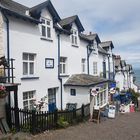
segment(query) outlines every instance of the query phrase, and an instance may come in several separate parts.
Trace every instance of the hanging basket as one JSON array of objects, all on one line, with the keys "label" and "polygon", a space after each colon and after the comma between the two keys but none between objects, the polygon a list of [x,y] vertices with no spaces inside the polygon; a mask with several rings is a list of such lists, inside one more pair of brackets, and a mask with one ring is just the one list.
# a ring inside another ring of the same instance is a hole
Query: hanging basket
[{"label": "hanging basket", "polygon": [[7,93],[3,94],[0,94],[0,98],[4,98],[9,94]]}]

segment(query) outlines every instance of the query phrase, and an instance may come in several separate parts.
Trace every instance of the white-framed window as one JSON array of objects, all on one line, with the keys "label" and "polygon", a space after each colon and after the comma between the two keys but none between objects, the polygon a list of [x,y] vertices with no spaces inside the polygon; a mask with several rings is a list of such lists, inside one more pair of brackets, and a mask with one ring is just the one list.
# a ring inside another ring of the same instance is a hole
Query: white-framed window
[{"label": "white-framed window", "polygon": [[96,97],[95,95],[95,101],[96,99],[95,103],[95,106],[101,107],[107,103],[107,90],[105,85],[102,89],[101,87],[98,93]]},{"label": "white-framed window", "polygon": [[42,21],[41,28],[41,36],[49,39],[51,38],[51,23],[52,25],[51,20],[45,18],[41,18],[41,23]]},{"label": "white-framed window", "polygon": [[32,110],[33,108],[34,103],[35,99],[35,95],[36,91],[35,90],[31,91],[23,92],[23,108],[26,109]]},{"label": "white-framed window", "polygon": [[66,70],[67,66],[66,68],[67,64],[67,58],[65,57],[60,57],[60,74],[66,74]]},{"label": "white-framed window", "polygon": [[93,62],[93,75],[97,75],[97,62]]},{"label": "white-framed window", "polygon": [[26,76],[33,76],[35,73],[35,60],[36,54],[30,53],[23,53],[22,57],[23,61],[23,75]]},{"label": "white-framed window", "polygon": [[86,59],[84,58],[82,58],[81,63],[82,73],[85,73],[86,69],[86,63],[85,65]]},{"label": "white-framed window", "polygon": [[72,45],[76,45],[77,47],[78,43],[78,31],[74,29],[72,29],[71,41]]}]

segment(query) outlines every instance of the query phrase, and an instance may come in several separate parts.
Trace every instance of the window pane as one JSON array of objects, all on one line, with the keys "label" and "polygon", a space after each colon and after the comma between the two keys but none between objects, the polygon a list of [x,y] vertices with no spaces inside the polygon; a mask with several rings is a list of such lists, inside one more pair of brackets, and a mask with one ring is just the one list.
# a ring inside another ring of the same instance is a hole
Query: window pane
[{"label": "window pane", "polygon": [[23,93],[23,100],[29,99],[28,98],[28,93]]},{"label": "window pane", "polygon": [[43,19],[41,19],[41,21],[44,25],[45,24],[45,20]]},{"label": "window pane", "polygon": [[27,75],[28,73],[28,63],[27,62],[23,62],[23,75]]},{"label": "window pane", "polygon": [[28,54],[24,53],[23,54],[23,60],[28,60]]},{"label": "window pane", "polygon": [[46,27],[42,25],[42,36],[46,37]]},{"label": "window pane", "polygon": [[29,60],[32,60],[33,62],[34,58],[34,54],[29,54]]},{"label": "window pane", "polygon": [[76,96],[76,89],[71,89],[70,92],[71,92],[71,96]]},{"label": "window pane", "polygon": [[72,44],[74,44],[74,36],[72,34]]},{"label": "window pane", "polygon": [[47,25],[50,25],[50,21],[47,21]]},{"label": "window pane", "polygon": [[28,106],[28,101],[24,101],[23,104],[23,106]]},{"label": "window pane", "polygon": [[50,38],[51,36],[51,31],[50,27],[47,27],[47,37]]},{"label": "window pane", "polygon": [[60,64],[60,73],[62,73],[62,64]]},{"label": "window pane", "polygon": [[67,72],[66,71],[65,68],[65,64],[63,64],[63,73]]},{"label": "window pane", "polygon": [[34,74],[34,63],[30,63],[30,74]]},{"label": "window pane", "polygon": [[75,44],[77,44],[77,36],[75,36]]},{"label": "window pane", "polygon": [[30,92],[29,93],[29,99],[34,97],[34,92],[32,91]]}]

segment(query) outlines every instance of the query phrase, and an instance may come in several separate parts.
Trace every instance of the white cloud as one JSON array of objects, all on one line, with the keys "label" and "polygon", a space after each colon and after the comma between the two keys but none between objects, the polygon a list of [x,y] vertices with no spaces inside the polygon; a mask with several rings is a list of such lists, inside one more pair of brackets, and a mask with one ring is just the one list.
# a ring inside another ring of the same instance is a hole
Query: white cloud
[{"label": "white cloud", "polygon": [[[107,40],[112,40],[116,49],[117,52],[121,54],[123,58],[128,60],[130,62],[139,62],[140,54],[136,52],[140,52],[140,38],[139,40],[140,34],[140,27],[139,29],[140,21],[140,7],[139,9],[140,1],[138,0],[86,0],[51,0],[54,6],[58,12],[61,17],[67,17],[73,15],[78,14],[80,18],[83,25],[87,31],[90,31],[97,32],[102,41]],[[17,1],[25,4],[31,6],[38,4],[46,0],[15,0]]]}]

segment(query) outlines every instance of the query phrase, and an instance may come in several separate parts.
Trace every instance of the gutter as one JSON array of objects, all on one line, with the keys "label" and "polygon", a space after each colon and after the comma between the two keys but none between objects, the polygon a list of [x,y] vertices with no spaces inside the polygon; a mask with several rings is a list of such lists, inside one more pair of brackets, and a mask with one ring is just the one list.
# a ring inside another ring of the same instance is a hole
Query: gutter
[{"label": "gutter", "polygon": [[60,33],[57,34],[58,40],[58,80],[60,81],[60,85],[61,99],[61,111],[63,108],[63,100],[62,95],[63,97],[63,92],[62,87],[63,89],[62,78],[60,76]]},{"label": "gutter", "polygon": [[[2,12],[6,20],[6,24],[7,34],[7,57],[8,65],[10,65],[10,46],[9,39],[10,41],[9,30],[9,20],[7,16],[3,10]],[[8,69],[8,81],[10,84],[10,69]]]}]

